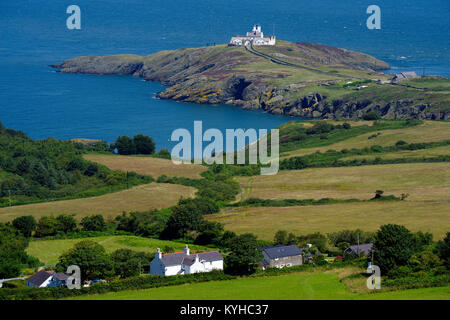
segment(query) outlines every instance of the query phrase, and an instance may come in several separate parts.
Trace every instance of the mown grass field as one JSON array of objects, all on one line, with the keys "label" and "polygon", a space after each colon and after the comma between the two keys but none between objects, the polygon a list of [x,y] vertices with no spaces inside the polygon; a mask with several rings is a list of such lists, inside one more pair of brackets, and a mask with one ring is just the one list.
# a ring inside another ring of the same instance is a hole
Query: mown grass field
[{"label": "mown grass field", "polygon": [[[40,259],[39,260],[48,264],[55,264],[61,254],[70,249],[77,243],[81,241],[86,240],[97,242],[105,248],[108,253],[110,253],[118,249],[130,249],[135,251],[153,253],[155,252],[157,248],[163,248],[167,246],[173,247],[176,251],[180,251],[184,248],[185,244],[180,242],[162,240],[146,238],[135,236],[101,236],[99,237],[94,237],[75,239],[47,240],[32,240],[27,249],[27,253]],[[197,245],[189,245],[192,252],[209,250],[206,247]]]},{"label": "mown grass field", "polygon": [[339,204],[310,206],[278,207],[256,207],[227,209],[218,214],[205,216],[207,219],[223,223],[226,230],[231,230],[240,234],[250,232],[265,240],[272,240],[276,231],[283,230],[301,235],[319,232],[323,234],[349,229],[355,229],[359,228],[365,231],[376,231],[381,225],[391,223],[403,225],[412,231],[432,232],[435,240],[443,238],[450,229],[450,201],[387,201],[377,202],[343,203]]},{"label": "mown grass field", "polygon": [[[448,122],[440,121],[425,121],[421,124],[413,127],[389,130],[382,130],[363,134],[335,143],[325,146],[309,148],[302,148],[283,153],[282,158],[294,156],[300,156],[313,153],[317,151],[324,152],[331,149],[336,150],[370,147],[370,146],[377,145],[387,146],[394,145],[397,141],[402,140],[406,141],[407,143],[428,142],[435,142],[445,140],[450,137],[450,125]],[[370,136],[379,131],[381,134],[374,138],[368,139]]]},{"label": "mown grass field", "polygon": [[364,300],[399,299],[431,299],[448,300],[450,296],[450,287],[443,287],[373,293],[352,293],[340,282],[336,273],[328,273],[301,273],[269,277],[246,278],[224,281],[216,281],[178,286],[119,292],[97,295],[78,297],[72,298],[79,300],[183,300],[187,298],[197,300],[214,300],[218,299],[225,300],[275,300],[279,299],[292,300],[310,300],[314,299],[349,300],[360,299]]},{"label": "mown grass field", "polygon": [[196,190],[195,188],[172,184],[153,183],[139,186],[130,189],[94,197],[40,203],[25,205],[0,208],[0,222],[10,221],[19,216],[26,215],[32,215],[37,219],[42,216],[57,215],[62,213],[69,214],[74,214],[77,219],[94,214],[101,214],[106,218],[115,217],[123,212],[138,211],[147,211],[153,209],[159,209],[175,205],[181,197],[194,197]]},{"label": "mown grass field", "polygon": [[[385,190],[385,195],[392,194],[399,196],[403,193],[409,193],[408,201],[423,200],[450,200],[450,163],[412,163],[408,164],[376,165],[349,167],[315,168],[310,169],[281,171],[272,176],[265,176],[243,177],[238,179],[243,189],[242,195],[244,199],[251,197],[270,199],[279,199],[296,198],[300,199],[345,198],[369,199],[373,197],[376,190]],[[448,207],[450,213],[450,201]]]},{"label": "mown grass field", "polygon": [[84,155],[84,159],[102,164],[113,170],[128,171],[133,171],[140,174],[150,175],[154,177],[155,179],[164,174],[168,176],[181,176],[191,178],[201,178],[200,173],[207,170],[205,166],[190,164],[185,164],[175,165],[171,160],[144,156],[128,156],[116,155],[94,154],[93,153]]}]

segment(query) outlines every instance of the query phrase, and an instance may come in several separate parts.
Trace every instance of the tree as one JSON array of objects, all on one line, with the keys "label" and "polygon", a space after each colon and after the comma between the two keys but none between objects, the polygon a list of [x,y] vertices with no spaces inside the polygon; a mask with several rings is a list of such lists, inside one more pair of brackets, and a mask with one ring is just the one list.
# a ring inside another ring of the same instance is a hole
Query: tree
[{"label": "tree", "polygon": [[94,176],[98,171],[98,165],[97,165],[93,163],[92,163],[88,165],[84,173],[87,176]]},{"label": "tree", "polygon": [[88,240],[87,240],[76,243],[75,246],[65,253],[60,256],[56,268],[60,272],[66,271],[67,267],[71,265],[76,265],[80,267],[82,280],[90,280],[112,276],[113,272],[113,264],[110,256],[106,252],[103,246],[95,242]]},{"label": "tree", "polygon": [[324,235],[318,232],[315,233],[297,237],[299,246],[302,247],[306,246],[308,243],[313,245],[316,247],[322,252],[326,251],[327,247],[327,237]]},{"label": "tree", "polygon": [[77,230],[77,222],[73,216],[74,215],[70,215],[63,214],[56,216],[56,220],[57,220],[59,224],[58,229],[64,233],[73,232]]},{"label": "tree", "polygon": [[382,196],[384,192],[383,190],[376,190],[374,198],[371,199],[380,199]]},{"label": "tree", "polygon": [[236,233],[235,233],[232,231],[225,231],[222,235],[222,236],[219,242],[219,245],[224,248],[230,248],[231,243],[234,238],[237,237]]},{"label": "tree", "polygon": [[34,217],[32,216],[20,216],[22,217],[18,217],[13,220],[12,225],[18,230],[26,237],[31,237],[32,233],[36,228],[36,221]]},{"label": "tree", "polygon": [[450,269],[450,232],[448,232],[443,240],[441,240],[437,243],[436,247],[436,251],[441,260],[443,261],[447,268],[448,269]]},{"label": "tree", "polygon": [[152,258],[150,255],[142,252],[136,252],[129,249],[118,249],[111,254],[111,257],[114,268],[114,274],[120,276],[121,278],[125,278],[139,275],[141,272],[142,266],[149,264]]},{"label": "tree", "polygon": [[373,250],[374,254],[374,264],[379,266],[382,272],[386,273],[394,267],[399,266],[406,265],[408,261],[414,252],[414,235],[406,228],[404,226],[392,224],[388,224],[380,227],[380,230],[376,233]]},{"label": "tree", "polygon": [[258,264],[262,261],[263,257],[262,252],[258,249],[258,245],[257,238],[252,234],[248,233],[232,238],[229,245],[230,254],[225,257],[226,272],[231,274],[244,275],[252,274],[257,270]]},{"label": "tree", "polygon": [[155,144],[151,137],[140,134],[134,136],[133,141],[135,148],[135,152],[138,154],[153,154],[155,151]]},{"label": "tree", "polygon": [[136,154],[135,146],[132,139],[130,137],[126,136],[119,136],[113,146],[117,149],[119,154],[124,155]]},{"label": "tree", "polygon": [[161,234],[161,237],[165,239],[172,239],[185,237],[191,231],[201,231],[201,227],[204,226],[204,220],[202,215],[206,213],[210,212],[211,208],[208,206],[200,205],[198,200],[187,199],[185,200],[180,200],[179,204],[173,208],[172,213],[167,222],[166,227]]},{"label": "tree", "polygon": [[10,278],[18,276],[23,266],[34,267],[40,264],[38,260],[28,255],[25,250],[27,248],[29,239],[25,238],[22,232],[9,225],[0,223],[0,279],[5,278]]},{"label": "tree", "polygon": [[167,149],[160,149],[158,153],[161,156],[165,157],[170,158],[171,154],[169,150]]},{"label": "tree", "polygon": [[411,256],[412,257],[408,260],[408,264],[416,271],[424,270],[428,270],[432,269],[441,265],[441,261],[437,255],[431,251],[427,250],[425,250],[417,253]]},{"label": "tree", "polygon": [[53,217],[47,217],[45,216],[40,218],[37,225],[35,236],[38,237],[52,236],[58,234],[60,225],[57,219]]},{"label": "tree", "polygon": [[93,215],[84,217],[81,221],[81,225],[84,231],[104,231],[106,228],[106,223],[103,217],[104,216],[97,214],[99,215]]},{"label": "tree", "polygon": [[280,230],[276,232],[274,238],[274,242],[277,244],[286,244],[287,242],[287,231],[283,230]]}]

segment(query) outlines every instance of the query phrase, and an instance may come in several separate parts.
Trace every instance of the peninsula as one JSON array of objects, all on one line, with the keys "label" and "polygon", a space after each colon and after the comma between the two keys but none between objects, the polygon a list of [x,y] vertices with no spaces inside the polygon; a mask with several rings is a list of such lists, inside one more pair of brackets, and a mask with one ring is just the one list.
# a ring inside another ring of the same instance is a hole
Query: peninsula
[{"label": "peninsula", "polygon": [[146,56],[126,54],[102,56],[84,56],[68,60],[52,66],[60,72],[71,73],[132,75],[150,81],[157,81],[168,87],[165,91],[158,93],[159,98],[188,102],[210,104],[226,103],[241,106],[246,109],[261,109],[269,113],[312,118],[332,119],[339,118],[373,118],[398,119],[411,118],[437,120],[450,120],[450,79],[441,77],[419,77],[397,80],[395,76],[379,72],[391,68],[388,64],[369,55],[345,49],[318,44],[302,42],[296,43],[277,40],[275,45],[254,45],[250,43],[243,45],[223,45],[163,51]]}]

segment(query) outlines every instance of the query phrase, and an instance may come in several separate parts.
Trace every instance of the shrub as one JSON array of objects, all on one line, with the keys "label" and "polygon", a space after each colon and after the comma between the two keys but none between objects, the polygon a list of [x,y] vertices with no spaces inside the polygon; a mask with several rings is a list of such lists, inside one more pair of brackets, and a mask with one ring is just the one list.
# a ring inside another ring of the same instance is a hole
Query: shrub
[{"label": "shrub", "polygon": [[80,223],[84,231],[104,231],[106,228],[106,224],[102,215],[90,215],[92,216],[87,216],[82,219]]},{"label": "shrub", "polygon": [[373,120],[377,120],[381,119],[381,117],[379,113],[375,111],[370,111],[363,115],[363,119],[368,121]]},{"label": "shrub", "polygon": [[18,230],[26,237],[31,237],[32,233],[36,228],[36,221],[34,217],[32,216],[20,216],[22,217],[18,217],[13,220],[12,225]]}]

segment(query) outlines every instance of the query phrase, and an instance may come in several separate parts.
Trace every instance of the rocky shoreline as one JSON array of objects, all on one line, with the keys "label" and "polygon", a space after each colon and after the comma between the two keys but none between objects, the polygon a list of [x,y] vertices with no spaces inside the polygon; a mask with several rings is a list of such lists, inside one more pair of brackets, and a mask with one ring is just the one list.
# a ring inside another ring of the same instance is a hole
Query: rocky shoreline
[{"label": "rocky shoreline", "polygon": [[[75,58],[56,65],[50,66],[61,72],[69,73],[130,75],[150,81],[157,81],[169,87],[165,91],[158,93],[158,98],[187,102],[207,104],[230,104],[240,106],[246,109],[260,109],[273,114],[284,114],[296,117],[331,119],[342,118],[360,118],[369,112],[377,112],[382,118],[395,119],[414,118],[436,120],[450,120],[450,112],[435,107],[423,97],[427,94],[401,85],[383,84],[385,90],[399,90],[398,98],[387,100],[371,92],[379,89],[380,85],[376,80],[369,80],[373,84],[364,90],[369,94],[361,94],[363,87],[359,85],[351,90],[346,88],[344,96],[337,98],[329,98],[326,92],[341,92],[342,85],[335,84],[341,79],[309,79],[290,83],[289,78],[293,76],[281,68],[260,72],[253,70],[252,66],[263,60],[242,50],[224,47],[210,47],[165,51],[144,57],[135,55],[89,56]],[[320,62],[310,53],[311,58],[301,62],[313,67],[320,67],[323,59],[334,62],[336,70],[354,70],[359,76],[363,70],[373,78],[379,77],[380,82],[388,77],[375,70],[390,67],[385,63],[365,54],[315,44],[313,48],[317,52],[318,48],[326,53]],[[304,51],[310,50],[311,44],[295,44],[302,55],[292,56],[292,60],[305,56]],[[357,78],[350,75],[346,80],[358,82]],[[284,81],[282,86],[276,82]]]}]

